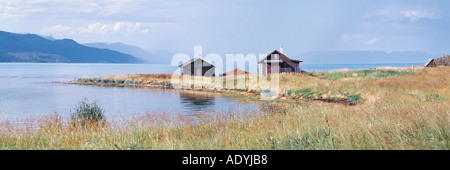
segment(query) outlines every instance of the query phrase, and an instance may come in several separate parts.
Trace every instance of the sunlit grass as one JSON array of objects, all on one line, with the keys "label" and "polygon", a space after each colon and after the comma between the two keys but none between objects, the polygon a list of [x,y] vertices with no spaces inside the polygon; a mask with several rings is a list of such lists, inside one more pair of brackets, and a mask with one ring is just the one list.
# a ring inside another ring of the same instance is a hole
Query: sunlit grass
[{"label": "sunlit grass", "polygon": [[207,114],[200,117],[197,123],[191,123],[182,116],[176,117],[171,117],[167,115],[145,115],[130,119],[126,122],[109,121],[107,126],[89,126],[92,128],[84,128],[73,126],[56,115],[50,116],[38,122],[38,126],[30,129],[20,131],[13,128],[4,128],[0,134],[0,149],[7,149],[449,149],[449,115],[450,103],[446,101],[434,101],[430,102],[423,102],[418,106],[413,103],[379,103],[371,107],[350,107],[328,103],[317,102],[300,104],[301,105],[279,103],[275,104],[263,105],[260,113],[248,111],[244,113],[216,114]]},{"label": "sunlit grass", "polygon": [[393,70],[383,70],[381,69],[377,70],[373,69],[371,70],[360,70],[354,71],[336,72],[330,73],[319,76],[322,78],[333,80],[337,80],[345,78],[373,78],[382,77],[397,76],[410,75],[416,74],[418,73],[409,71]]}]

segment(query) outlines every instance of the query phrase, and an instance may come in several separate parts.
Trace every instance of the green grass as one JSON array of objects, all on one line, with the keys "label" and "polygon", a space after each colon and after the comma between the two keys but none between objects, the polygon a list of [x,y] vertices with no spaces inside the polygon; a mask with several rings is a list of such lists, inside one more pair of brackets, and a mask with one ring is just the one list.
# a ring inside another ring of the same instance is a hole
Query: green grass
[{"label": "green grass", "polygon": [[358,104],[363,102],[364,100],[360,94],[340,93],[342,92],[336,91],[336,95],[332,96],[333,95],[327,96],[327,92],[321,92],[313,91],[309,89],[288,89],[286,93],[281,95],[281,96],[285,96],[286,98],[293,99],[314,100],[324,101],[326,102],[347,103],[347,104],[352,105]]},{"label": "green grass", "polygon": [[415,72],[407,71],[387,70],[359,70],[355,71],[337,72],[328,73],[320,76],[322,78],[332,80],[338,80],[346,78],[376,78],[394,76],[398,76],[411,75],[418,74]]}]

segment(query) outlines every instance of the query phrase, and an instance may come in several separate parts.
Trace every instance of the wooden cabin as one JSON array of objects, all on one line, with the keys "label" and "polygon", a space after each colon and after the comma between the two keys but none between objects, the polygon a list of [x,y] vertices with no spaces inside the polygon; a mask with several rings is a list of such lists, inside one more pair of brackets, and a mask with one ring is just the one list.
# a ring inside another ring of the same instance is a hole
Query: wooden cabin
[{"label": "wooden cabin", "polygon": [[279,64],[278,67],[273,67],[278,70],[279,73],[288,72],[301,72],[300,65],[301,61],[302,63],[303,61],[291,59],[284,55],[283,52],[283,48],[281,45],[280,50],[280,51],[276,50],[269,52],[263,57],[258,60],[258,73],[263,75],[267,75],[272,73],[272,64],[277,63]]},{"label": "wooden cabin", "polygon": [[179,64],[181,76],[182,75],[186,75],[209,76],[215,76],[215,66],[199,57],[195,58],[194,58],[180,65]]},{"label": "wooden cabin", "polygon": [[424,67],[437,67],[438,65],[438,64],[435,59],[429,59],[424,65]]}]

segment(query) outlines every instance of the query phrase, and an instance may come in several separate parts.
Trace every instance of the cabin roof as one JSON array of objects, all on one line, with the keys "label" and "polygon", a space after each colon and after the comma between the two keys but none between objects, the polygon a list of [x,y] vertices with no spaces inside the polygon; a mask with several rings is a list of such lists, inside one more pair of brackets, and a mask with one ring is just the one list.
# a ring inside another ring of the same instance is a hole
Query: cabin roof
[{"label": "cabin roof", "polygon": [[206,61],[200,57],[196,57],[194,58],[193,58],[184,63],[179,65],[178,67],[183,67],[192,63],[200,59],[201,60],[206,63],[212,66],[213,68],[214,66],[214,65],[207,61]]},{"label": "cabin roof", "polygon": [[304,62],[300,60],[290,59],[292,62],[299,62],[297,63]]},{"label": "cabin roof", "polygon": [[274,51],[269,51],[267,54],[262,57],[258,59],[258,63],[261,62],[269,56],[273,54],[279,54],[279,56],[280,60],[281,60],[292,66],[294,61],[296,63],[304,62],[300,60],[297,60],[291,59],[286,56],[282,53],[277,50],[272,50]]},{"label": "cabin roof", "polygon": [[219,75],[226,76],[224,75],[235,74],[249,74],[249,72],[242,70],[238,68],[235,68],[235,69],[225,72]]},{"label": "cabin roof", "polygon": [[429,65],[431,65],[429,64],[436,60],[432,59],[429,59],[424,65],[425,67]]}]

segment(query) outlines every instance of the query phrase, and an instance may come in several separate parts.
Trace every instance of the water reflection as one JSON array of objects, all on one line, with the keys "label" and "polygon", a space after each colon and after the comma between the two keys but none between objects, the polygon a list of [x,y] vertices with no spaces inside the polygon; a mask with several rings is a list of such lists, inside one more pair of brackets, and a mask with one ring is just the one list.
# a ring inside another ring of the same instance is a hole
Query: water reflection
[{"label": "water reflection", "polygon": [[183,114],[184,115],[193,115],[192,112],[198,113],[203,111],[207,112],[212,110],[216,113],[225,114],[248,110],[257,106],[253,104],[236,104],[236,99],[209,93],[183,91],[143,88],[128,86],[121,87],[117,86],[95,86],[52,83],[53,82],[70,81],[82,76],[115,75],[140,74],[143,73],[164,73],[171,72],[172,67],[164,65],[140,64],[67,64],[54,63],[48,64],[41,63],[37,64],[29,63],[0,63],[0,122],[4,120],[19,118],[25,119],[29,117],[56,113],[65,119],[69,118],[75,107],[84,96],[91,101],[97,101],[105,110],[107,117],[111,118],[115,116],[119,117],[137,114],[152,113],[167,113],[173,115]]},{"label": "water reflection", "polygon": [[208,110],[209,109],[216,105],[216,100],[215,96],[205,95],[201,95],[194,93],[189,93],[181,92],[180,95],[180,103],[188,110],[192,112],[196,112]]}]

